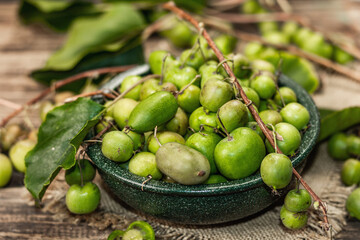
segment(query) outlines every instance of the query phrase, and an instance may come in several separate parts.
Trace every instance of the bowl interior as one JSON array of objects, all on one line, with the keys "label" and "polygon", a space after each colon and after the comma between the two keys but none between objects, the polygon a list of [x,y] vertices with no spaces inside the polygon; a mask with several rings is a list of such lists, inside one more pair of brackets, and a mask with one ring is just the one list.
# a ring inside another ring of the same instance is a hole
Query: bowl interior
[{"label": "bowl interior", "polygon": [[[190,186],[153,180],[143,184],[143,183],[146,178],[140,177],[131,173],[127,170],[123,168],[117,163],[108,159],[102,155],[100,144],[95,144],[90,146],[88,151],[91,152],[92,160],[102,173],[109,175],[123,184],[128,184],[135,188],[141,189],[143,186],[143,190],[149,192],[154,192],[163,194],[178,195],[207,196],[222,194],[227,194],[247,190],[264,184],[261,178],[259,171],[245,178],[222,183],[207,185],[194,185]],[[301,144],[295,156],[294,155],[291,159],[293,166],[296,167],[303,161],[304,161],[315,145],[319,134],[320,126],[320,121],[318,111],[315,104],[309,94],[299,85],[282,74],[279,80],[279,86],[286,86],[292,88],[295,92],[299,102],[306,107],[310,114],[310,119],[309,128],[303,133]],[[135,74],[142,74],[138,72]]]}]

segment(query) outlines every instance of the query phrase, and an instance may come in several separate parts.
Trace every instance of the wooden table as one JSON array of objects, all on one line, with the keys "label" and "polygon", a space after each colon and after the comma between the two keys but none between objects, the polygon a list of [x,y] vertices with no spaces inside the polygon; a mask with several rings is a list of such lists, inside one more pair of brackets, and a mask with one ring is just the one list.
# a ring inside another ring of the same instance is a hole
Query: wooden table
[{"label": "wooden table", "polygon": [[[65,36],[51,32],[45,28],[40,26],[28,28],[23,26],[18,22],[16,14],[17,3],[13,1],[2,1],[0,4],[0,97],[11,101],[15,103],[22,104],[36,95],[36,94],[45,87],[33,81],[28,76],[29,72],[42,66],[51,53],[62,44]],[[84,223],[73,224],[56,219],[54,219],[50,213],[45,213],[34,207],[28,205],[29,200],[23,197],[26,191],[22,183],[23,176],[17,172],[13,178],[11,184],[6,188],[0,190],[0,239],[104,239],[111,230],[103,231],[99,231],[88,226]],[[360,221],[351,220],[341,233],[337,237],[337,239],[360,239]],[[37,111],[30,111],[28,115],[35,125],[39,125],[38,115]],[[9,114],[12,110],[4,107],[0,107],[0,119]],[[13,121],[21,121],[23,116],[19,116]]]}]

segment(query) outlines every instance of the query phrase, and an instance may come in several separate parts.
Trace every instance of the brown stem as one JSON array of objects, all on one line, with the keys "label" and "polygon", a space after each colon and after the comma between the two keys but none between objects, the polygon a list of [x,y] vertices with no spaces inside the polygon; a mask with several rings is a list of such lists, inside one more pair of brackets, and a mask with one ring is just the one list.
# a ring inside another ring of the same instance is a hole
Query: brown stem
[{"label": "brown stem", "polygon": [[0,126],[1,127],[5,126],[7,122],[20,113],[27,107],[32,105],[38,102],[44,98],[53,91],[59,88],[71,83],[87,77],[91,77],[103,74],[110,73],[116,73],[125,71],[135,66],[136,65],[125,65],[127,66],[110,67],[102,68],[86,71],[56,82],[54,85],[46,89],[34,98],[30,100],[19,108],[6,117],[1,121]]},{"label": "brown stem", "polygon": [[115,99],[116,97],[115,95],[110,93],[106,93],[102,90],[97,90],[97,91],[85,93],[79,94],[69,98],[65,99],[66,104],[67,103],[70,102],[75,101],[79,98],[82,97],[86,97],[98,95],[102,95],[106,97],[111,99]]},{"label": "brown stem", "polygon": [[[249,109],[252,115],[258,124],[264,134],[275,150],[275,143],[272,137],[272,132],[268,129],[259,116],[255,109],[252,105],[251,102],[246,95],[241,86],[236,79],[236,77],[231,69],[227,63],[228,62],[223,62],[223,65],[226,71],[232,79],[232,80],[240,94],[246,105],[249,105]],[[329,224],[327,216],[327,213],[325,205],[322,201],[314,192],[310,187],[302,178],[298,172],[293,168],[293,172],[296,178],[301,182],[304,187],[319,204],[324,214],[324,219],[325,227],[328,231],[329,227]],[[163,4],[163,8],[167,9],[175,13],[180,17],[188,21],[199,31],[200,29],[198,21],[193,18],[193,17],[182,10],[176,7],[176,6],[172,1],[167,3]],[[207,41],[209,45],[213,50],[219,61],[220,62],[224,61],[224,57],[220,50],[217,47],[205,29],[203,29],[203,36]],[[282,153],[280,149],[278,149],[277,153]]]}]

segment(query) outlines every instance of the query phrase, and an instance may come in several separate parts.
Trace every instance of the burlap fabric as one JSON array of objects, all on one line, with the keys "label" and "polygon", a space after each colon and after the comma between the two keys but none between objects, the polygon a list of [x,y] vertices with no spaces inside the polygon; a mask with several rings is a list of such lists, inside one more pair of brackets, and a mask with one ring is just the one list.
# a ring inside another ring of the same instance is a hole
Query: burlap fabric
[{"label": "burlap fabric", "polygon": [[[159,239],[255,239],[329,239],[321,228],[319,223],[321,219],[315,210],[311,208],[308,226],[304,229],[296,231],[289,231],[281,225],[279,214],[282,203],[281,201],[262,212],[249,218],[227,224],[207,226],[189,226],[177,225],[145,216],[128,207],[112,196],[99,177],[95,181],[101,186],[102,198],[100,208],[93,214],[86,216],[75,216],[68,213],[65,204],[65,197],[67,186],[63,179],[62,173],[47,192],[43,211],[54,212],[54,218],[75,222],[84,221],[96,228],[104,230],[104,240],[113,229],[125,229],[128,224],[135,220],[146,220],[153,226],[158,240]],[[340,177],[341,163],[335,161],[328,156],[325,143],[321,143],[313,152],[309,158],[303,177],[320,197],[328,204],[328,214],[332,228],[333,235],[340,231],[346,222],[345,200],[354,187],[346,187],[341,184]],[[321,73],[323,88],[314,98],[318,106],[332,108],[341,108],[345,106],[358,105],[360,101],[360,85],[337,76],[325,73]]]}]

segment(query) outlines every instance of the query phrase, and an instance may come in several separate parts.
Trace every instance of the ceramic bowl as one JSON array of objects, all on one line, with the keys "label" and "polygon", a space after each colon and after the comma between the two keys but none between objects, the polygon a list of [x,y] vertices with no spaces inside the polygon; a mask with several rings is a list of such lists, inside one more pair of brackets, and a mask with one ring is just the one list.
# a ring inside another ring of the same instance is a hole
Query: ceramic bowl
[{"label": "ceramic bowl", "polygon": [[[264,184],[258,171],[250,176],[243,179],[216,184],[208,185],[196,185],[190,186],[153,180],[143,184],[145,178],[134,175],[127,170],[120,167],[118,163],[112,161],[103,156],[101,152],[101,147],[98,143],[88,148],[88,154],[96,166],[102,178],[114,194],[124,202],[135,209],[152,216],[174,222],[184,224],[197,224],[197,225],[222,223],[240,219],[254,214],[270,206],[290,189],[285,189],[280,191],[280,195],[274,195],[269,187]],[[289,87],[293,89],[298,97],[298,101],[308,109],[311,117],[310,122],[310,126],[303,135],[301,145],[296,155],[291,158],[293,166],[300,172],[303,170],[307,157],[315,145],[320,129],[320,123],[318,111],[312,99],[306,91],[296,83],[283,75],[279,78],[279,85]]]}]

